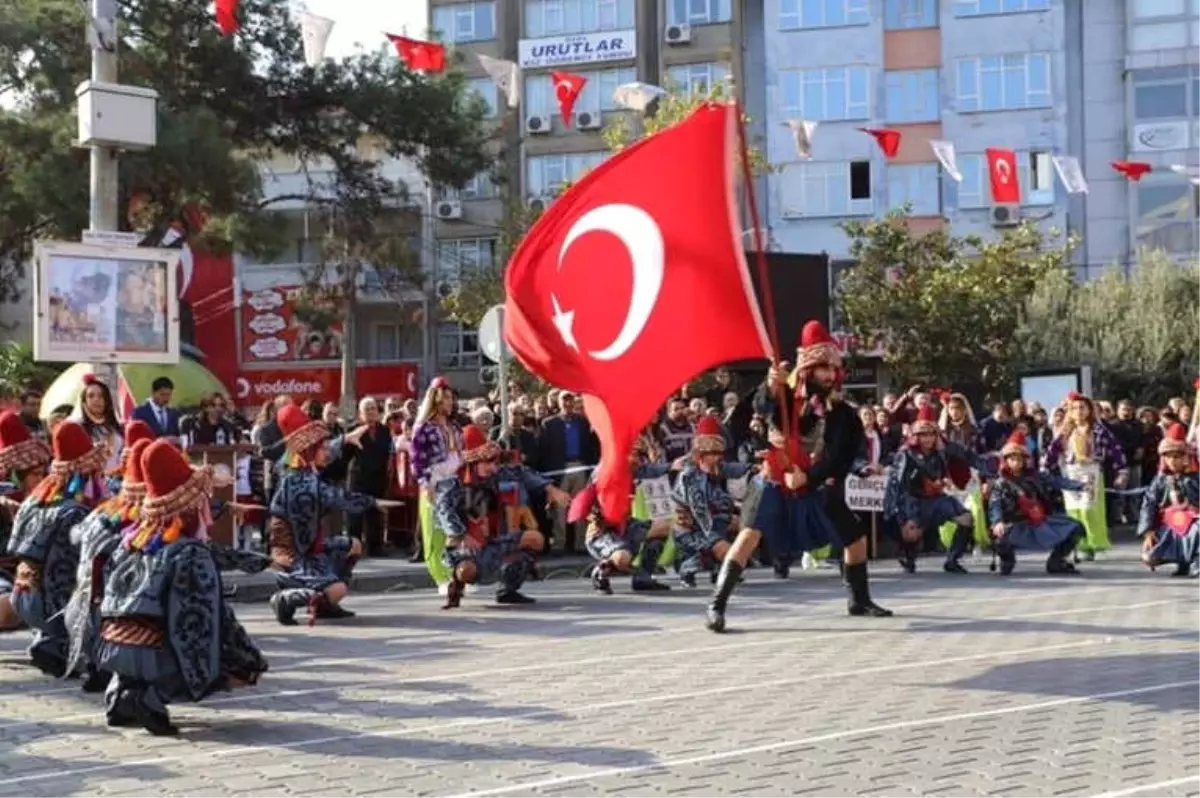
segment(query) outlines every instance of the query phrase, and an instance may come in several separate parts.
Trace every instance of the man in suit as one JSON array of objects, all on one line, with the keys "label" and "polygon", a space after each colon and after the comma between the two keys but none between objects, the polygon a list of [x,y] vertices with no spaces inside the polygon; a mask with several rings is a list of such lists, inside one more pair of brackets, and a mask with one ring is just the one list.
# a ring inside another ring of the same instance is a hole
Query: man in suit
[{"label": "man in suit", "polygon": [[159,438],[179,439],[180,435],[180,412],[176,409],[169,407],[174,388],[173,382],[165,376],[154,379],[152,386],[151,398],[134,409],[133,418],[147,423],[154,431]]},{"label": "man in suit", "polygon": [[[584,467],[593,466],[598,462],[599,444],[586,417],[579,412],[577,397],[564,391],[559,398],[561,413],[547,418],[543,423],[539,441],[537,462],[539,468],[551,474],[565,470],[572,472],[551,477],[557,486],[573,496],[587,486],[590,474]],[[569,553],[583,553],[583,534],[577,535],[577,524],[566,524],[566,509],[556,507],[553,539],[555,547]]]}]

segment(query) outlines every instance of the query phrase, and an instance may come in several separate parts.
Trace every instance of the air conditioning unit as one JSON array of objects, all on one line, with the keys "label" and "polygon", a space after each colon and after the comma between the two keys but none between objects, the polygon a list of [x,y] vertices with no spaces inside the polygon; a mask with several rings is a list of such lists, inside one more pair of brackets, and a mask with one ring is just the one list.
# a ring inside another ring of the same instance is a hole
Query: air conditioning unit
[{"label": "air conditioning unit", "polygon": [[551,200],[550,198],[542,196],[535,196],[527,199],[526,204],[528,209],[534,212],[539,213],[544,212],[549,205]]},{"label": "air conditioning unit", "polygon": [[436,208],[436,215],[439,220],[458,220],[463,218],[463,210],[462,203],[458,201],[442,201],[437,203]]},{"label": "air conditioning unit", "polygon": [[1021,208],[1019,204],[1011,203],[1005,204],[997,204],[992,206],[990,211],[991,225],[996,228],[1014,227],[1019,225],[1021,220]]},{"label": "air conditioning unit", "polygon": [[680,45],[690,43],[692,37],[690,24],[679,24],[677,25],[668,25],[665,31],[665,40],[668,45]]},{"label": "air conditioning unit", "polygon": [[551,132],[551,120],[549,116],[541,115],[533,115],[526,118],[526,129],[529,134],[547,134]]},{"label": "air conditioning unit", "polygon": [[436,286],[436,293],[439,299],[447,299],[454,293],[455,287],[451,281],[444,280],[438,282]]},{"label": "air conditioning unit", "polygon": [[600,129],[602,125],[602,118],[600,113],[596,113],[586,111],[575,114],[575,125],[578,130],[593,130]]}]

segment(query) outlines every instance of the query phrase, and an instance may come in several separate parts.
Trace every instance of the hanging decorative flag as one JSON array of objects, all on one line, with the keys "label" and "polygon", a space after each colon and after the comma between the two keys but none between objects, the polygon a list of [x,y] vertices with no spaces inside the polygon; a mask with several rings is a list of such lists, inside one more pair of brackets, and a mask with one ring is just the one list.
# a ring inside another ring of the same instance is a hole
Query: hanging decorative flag
[{"label": "hanging decorative flag", "polygon": [[504,93],[509,108],[517,108],[520,102],[521,73],[517,63],[480,54],[478,56],[480,64],[499,90]]},{"label": "hanging decorative flag", "polygon": [[1200,167],[1180,164],[1172,164],[1169,168],[1174,172],[1189,179],[1193,184],[1200,185]]},{"label": "hanging decorative flag", "polygon": [[618,106],[643,113],[651,103],[667,92],[657,85],[636,81],[618,86],[614,92],[613,99]]},{"label": "hanging decorative flag", "polygon": [[880,129],[868,128],[857,128],[862,132],[869,134],[875,139],[886,158],[891,159],[895,157],[898,151],[901,139],[901,133],[896,130],[885,128]]},{"label": "hanging decorative flag", "polygon": [[1019,204],[1021,195],[1015,151],[1009,149],[987,148],[985,152],[988,164],[993,202],[997,204]]},{"label": "hanging decorative flag", "polygon": [[335,22],[330,19],[307,12],[302,12],[299,17],[301,28],[305,61],[308,66],[315,67],[319,65],[324,58],[328,39]]},{"label": "hanging decorative flag", "polygon": [[1126,177],[1126,179],[1132,182],[1139,182],[1142,176],[1152,171],[1152,167],[1150,163],[1131,161],[1112,161],[1111,165],[1114,169]]},{"label": "hanging decorative flag", "polygon": [[568,128],[572,127],[573,108],[587,81],[585,77],[573,73],[553,71],[551,77],[556,97],[564,124]]},{"label": "hanging decorative flag", "polygon": [[819,123],[800,119],[790,119],[786,121],[791,130],[797,153],[801,159],[810,159],[812,155],[812,138]]},{"label": "hanging decorative flag", "polygon": [[1069,194],[1088,193],[1088,184],[1084,176],[1077,157],[1066,155],[1053,155],[1052,162],[1059,177]]},{"label": "hanging decorative flag", "polygon": [[410,70],[415,71],[419,70],[435,73],[441,73],[445,68],[445,49],[443,45],[433,42],[419,40],[393,34],[385,34],[395,47],[398,55]]},{"label": "hanging decorative flag", "polygon": [[230,36],[240,28],[237,15],[239,0],[216,0],[215,5],[217,24],[223,36]]},{"label": "hanging decorative flag", "polygon": [[120,419],[124,421],[132,420],[134,411],[136,407],[136,401],[121,369],[119,366],[117,370],[118,384],[118,405],[120,409]]},{"label": "hanging decorative flag", "polygon": [[942,140],[930,140],[931,148],[940,163],[947,174],[956,182],[962,182],[963,178],[962,174],[957,165],[955,148],[953,142]]}]

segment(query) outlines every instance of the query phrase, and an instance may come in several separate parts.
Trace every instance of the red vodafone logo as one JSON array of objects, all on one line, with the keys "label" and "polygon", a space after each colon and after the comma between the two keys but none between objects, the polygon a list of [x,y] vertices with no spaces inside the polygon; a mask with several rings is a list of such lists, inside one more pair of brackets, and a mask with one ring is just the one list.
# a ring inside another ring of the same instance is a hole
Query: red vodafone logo
[{"label": "red vodafone logo", "polygon": [[[335,367],[299,369],[243,370],[236,379],[234,395],[242,404],[257,404],[282,396],[288,396],[298,401],[313,400],[338,402],[341,397],[341,371]],[[419,379],[417,365],[405,363],[398,364],[359,366],[356,371],[356,399],[363,396],[417,398]]]}]

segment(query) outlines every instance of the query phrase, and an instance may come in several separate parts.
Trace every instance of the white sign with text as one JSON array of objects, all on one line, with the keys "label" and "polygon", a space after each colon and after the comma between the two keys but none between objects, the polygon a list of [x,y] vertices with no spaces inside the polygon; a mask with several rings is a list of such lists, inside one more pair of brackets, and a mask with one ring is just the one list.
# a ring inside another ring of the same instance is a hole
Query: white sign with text
[{"label": "white sign with text", "polygon": [[674,517],[675,513],[674,503],[671,498],[671,487],[668,475],[656,478],[641,480],[639,484],[647,509],[653,521],[663,521]]},{"label": "white sign with text", "polygon": [[553,68],[563,66],[630,60],[636,57],[636,29],[574,34],[520,40],[518,46],[518,62],[521,69]]},{"label": "white sign with text", "polygon": [[848,476],[845,485],[845,497],[848,508],[857,512],[882,512],[887,478],[887,473],[879,475],[873,475],[868,477]]}]

